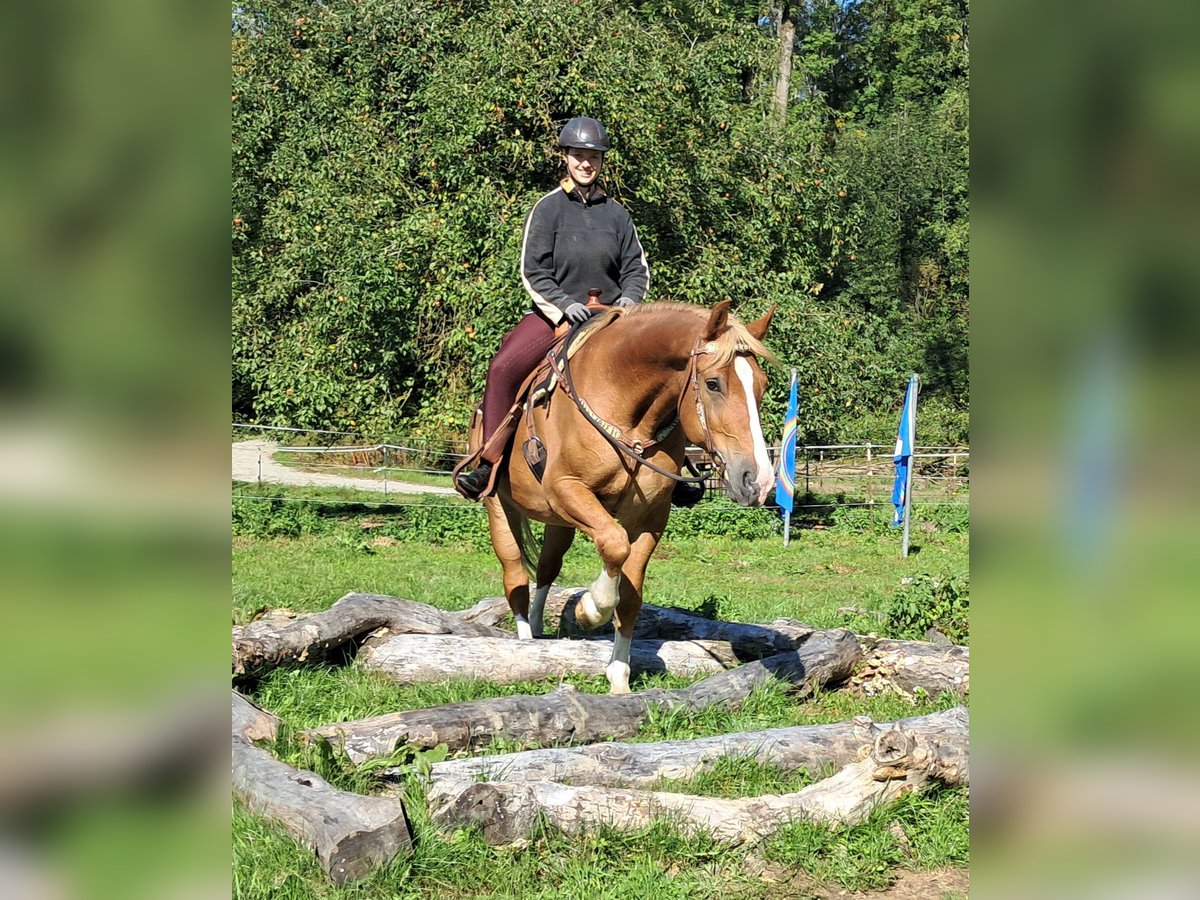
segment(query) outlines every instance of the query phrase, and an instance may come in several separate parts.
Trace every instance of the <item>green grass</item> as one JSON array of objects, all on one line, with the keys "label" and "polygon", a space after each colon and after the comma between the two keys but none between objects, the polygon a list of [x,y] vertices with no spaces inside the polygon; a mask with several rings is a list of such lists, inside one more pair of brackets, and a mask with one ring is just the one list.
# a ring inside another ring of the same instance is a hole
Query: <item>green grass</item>
[{"label": "green grass", "polygon": [[[852,828],[789,825],[759,848],[724,849],[703,838],[684,836],[663,823],[632,836],[605,831],[571,839],[545,830],[521,851],[490,848],[473,832],[440,833],[427,820],[417,773],[423,755],[401,750],[392,761],[411,774],[403,782],[417,839],[415,856],[345,889],[330,885],[310,854],[273,826],[234,806],[234,895],[240,898],[378,897],[500,898],[767,897],[804,896],[804,889],[758,877],[750,856],[801,882],[858,890],[883,888],[900,868],[931,869],[968,863],[966,791],[954,788],[900,801]],[[233,619],[244,623],[261,607],[286,607],[299,612],[323,609],[349,590],[391,594],[454,610],[500,592],[499,566],[487,545],[479,507],[426,499],[388,498],[358,492],[238,485],[233,546]],[[820,625],[887,632],[889,603],[901,592],[901,579],[925,575],[942,580],[966,572],[969,537],[961,513],[931,510],[929,520],[913,529],[914,556],[899,558],[897,532],[881,526],[883,511],[844,511],[793,529],[791,546],[784,548],[778,535],[756,538],[705,535],[688,525],[683,536],[665,540],[647,572],[647,601],[696,609],[730,620],[765,623],[782,616]],[[288,736],[296,729],[399,710],[487,697],[548,692],[558,679],[502,686],[479,680],[399,687],[351,666],[276,670],[258,682],[256,700],[283,718],[288,728],[274,750],[294,765],[314,770],[345,790],[380,790],[376,775],[322,749],[299,746]],[[834,690],[800,701],[776,687],[758,688],[739,709],[655,712],[635,741],[691,738],[790,725],[844,721],[858,714],[882,721],[948,708],[955,701],[947,695],[912,705],[897,697],[858,698]],[[795,791],[828,773],[782,773],[746,760],[729,760],[687,782],[663,782],[661,789],[731,797]],[[592,546],[580,537],[568,555],[559,584],[587,584],[599,566]],[[686,680],[662,674],[634,678],[635,688],[681,686]],[[604,677],[568,677],[581,692],[606,692]],[[698,507],[709,525],[729,513]],[[505,741],[487,752],[507,752],[523,748]]]}]

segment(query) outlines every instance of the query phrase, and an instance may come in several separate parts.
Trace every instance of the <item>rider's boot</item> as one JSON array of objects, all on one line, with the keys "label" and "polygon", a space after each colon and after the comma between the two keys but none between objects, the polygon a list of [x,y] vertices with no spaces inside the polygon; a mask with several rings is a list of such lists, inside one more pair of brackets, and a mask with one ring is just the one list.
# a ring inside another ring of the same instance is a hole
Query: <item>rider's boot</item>
[{"label": "rider's boot", "polygon": [[460,492],[469,499],[478,500],[488,484],[494,465],[491,461],[483,459],[475,469],[468,473],[461,473],[455,480],[456,485]]}]

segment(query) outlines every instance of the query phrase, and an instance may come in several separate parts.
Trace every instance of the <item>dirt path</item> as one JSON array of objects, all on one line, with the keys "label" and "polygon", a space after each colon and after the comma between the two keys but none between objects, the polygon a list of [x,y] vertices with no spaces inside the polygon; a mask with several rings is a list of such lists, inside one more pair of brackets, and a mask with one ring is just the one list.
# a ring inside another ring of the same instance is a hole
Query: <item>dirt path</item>
[{"label": "dirt path", "polygon": [[[249,440],[232,444],[232,481],[275,483],[299,486],[316,486],[339,487],[370,491],[383,492],[385,486],[383,481],[375,479],[357,478],[331,474],[307,472],[283,465],[274,459],[274,453],[281,448],[274,442],[258,440]],[[388,479],[387,493],[408,494],[422,493],[452,495],[456,493],[453,488],[395,481]]]}]

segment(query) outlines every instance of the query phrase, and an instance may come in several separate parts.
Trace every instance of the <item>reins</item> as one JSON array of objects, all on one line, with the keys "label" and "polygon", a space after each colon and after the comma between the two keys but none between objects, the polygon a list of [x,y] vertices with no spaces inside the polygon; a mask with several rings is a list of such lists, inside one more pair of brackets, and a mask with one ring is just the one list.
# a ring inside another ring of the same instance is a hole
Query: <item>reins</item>
[{"label": "reins", "polygon": [[[629,440],[618,427],[600,418],[575,390],[567,352],[547,354],[551,365],[560,375],[560,384],[585,419],[617,450],[634,461],[635,468],[641,465],[676,482],[702,486],[706,480],[723,469],[723,460],[715,449],[700,397],[696,361],[698,356],[715,351],[710,344],[701,345],[699,340],[689,355],[688,377],[676,403],[676,414],[672,421],[658,431],[650,441]],[[665,440],[680,423],[684,399],[690,386],[693,390],[698,418],[705,432],[705,450],[718,462],[714,469],[700,474],[685,458],[685,463],[695,476],[691,477],[673,473],[647,460],[644,454]]]}]

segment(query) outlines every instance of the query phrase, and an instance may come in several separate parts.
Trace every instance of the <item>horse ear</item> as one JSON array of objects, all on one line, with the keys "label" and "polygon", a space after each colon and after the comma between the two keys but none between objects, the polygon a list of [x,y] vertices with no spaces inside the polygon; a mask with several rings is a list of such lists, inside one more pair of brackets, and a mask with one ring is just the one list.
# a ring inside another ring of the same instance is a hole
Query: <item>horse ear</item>
[{"label": "horse ear", "polygon": [[704,334],[704,340],[709,341],[715,340],[728,326],[729,309],[731,304],[731,300],[725,300],[718,303],[712,310]]},{"label": "horse ear", "polygon": [[757,340],[762,341],[764,338],[777,307],[774,303],[766,314],[753,322],[747,324],[746,327],[749,334]]}]

